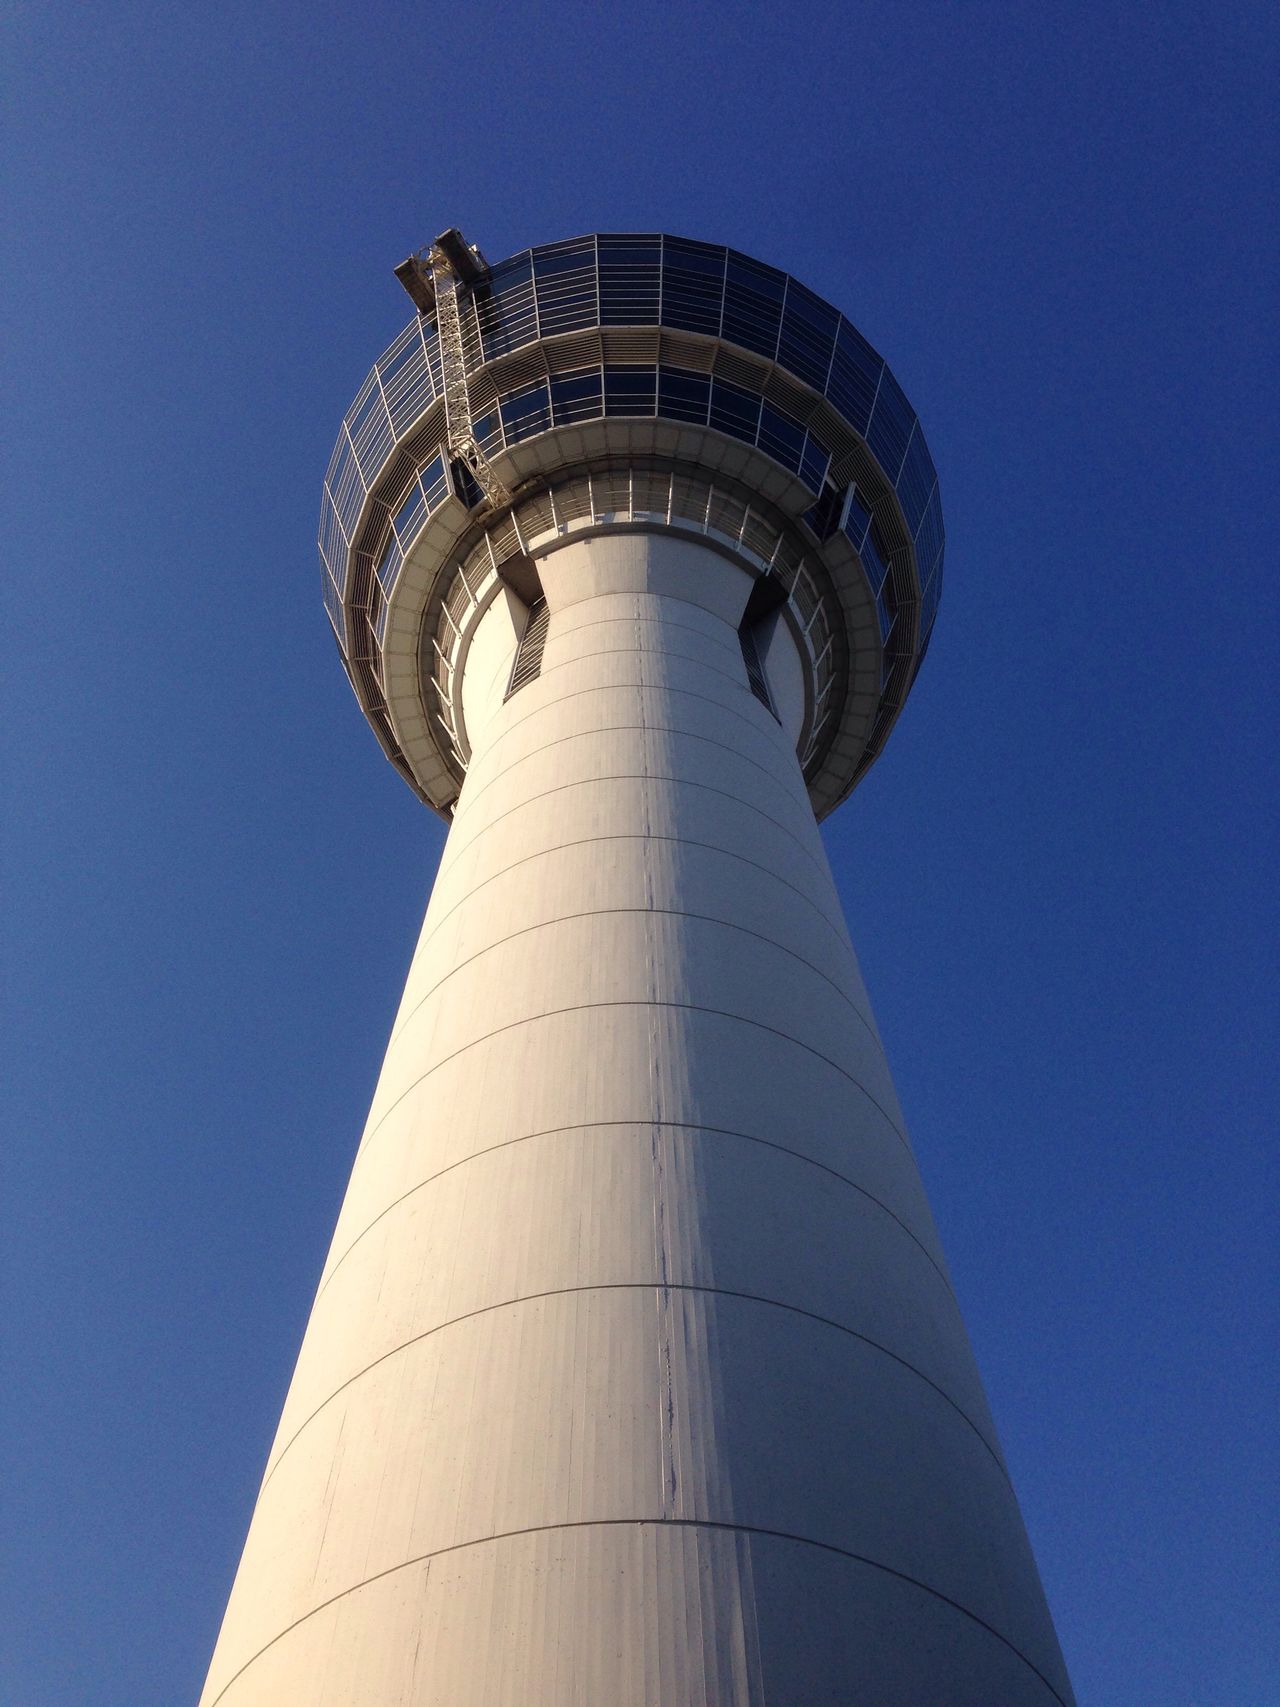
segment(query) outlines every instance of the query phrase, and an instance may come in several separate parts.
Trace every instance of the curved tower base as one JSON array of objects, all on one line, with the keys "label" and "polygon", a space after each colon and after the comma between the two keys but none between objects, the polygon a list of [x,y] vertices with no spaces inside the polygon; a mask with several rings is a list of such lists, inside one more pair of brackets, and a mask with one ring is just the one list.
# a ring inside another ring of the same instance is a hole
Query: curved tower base
[{"label": "curved tower base", "polygon": [[513,640],[499,605],[469,664],[471,762],[205,1690],[202,1707],[1039,1707],[1073,1700],[847,935],[791,736],[752,692],[738,632],[752,578],[712,548],[637,530],[564,542],[539,563],[551,620],[538,676],[504,700]]}]

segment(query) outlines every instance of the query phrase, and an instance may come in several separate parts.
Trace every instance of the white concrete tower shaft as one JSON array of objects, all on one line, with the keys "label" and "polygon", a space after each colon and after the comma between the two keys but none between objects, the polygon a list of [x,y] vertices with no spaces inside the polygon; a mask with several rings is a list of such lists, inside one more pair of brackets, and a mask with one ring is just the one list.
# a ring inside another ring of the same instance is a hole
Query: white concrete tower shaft
[{"label": "white concrete tower shaft", "polygon": [[539,676],[504,699],[515,636],[500,593],[467,661],[470,764],[250,1531],[201,1707],[1062,1707],[1073,1699],[829,871],[792,737],[751,692],[737,629],[753,583],[747,570],[704,543],[637,529],[566,540],[538,564],[551,618]]}]

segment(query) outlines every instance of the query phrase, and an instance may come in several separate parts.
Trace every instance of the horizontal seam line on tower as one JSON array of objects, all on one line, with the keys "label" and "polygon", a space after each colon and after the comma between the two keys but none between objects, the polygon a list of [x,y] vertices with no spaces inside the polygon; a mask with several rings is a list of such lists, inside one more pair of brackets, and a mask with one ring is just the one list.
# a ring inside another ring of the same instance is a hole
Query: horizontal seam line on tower
[{"label": "horizontal seam line on tower", "polygon": [[443,1057],[405,1087],[388,1107],[375,1125],[367,1130],[357,1150],[358,1160],[386,1120],[409,1094],[447,1064],[480,1045],[514,1029],[563,1015],[600,1009],[625,1007],[644,1008],[663,1008],[707,1014],[762,1030],[810,1054],[830,1067],[862,1094],[868,1103],[878,1111],[908,1154],[914,1160],[908,1139],[885,1109],[861,1082],[837,1063],[807,1043],[760,1021],[698,1004],[638,998],[578,1003],[522,1017],[473,1039]]},{"label": "horizontal seam line on tower", "polygon": [[690,1282],[671,1282],[657,1277],[647,1280],[583,1284],[549,1289],[487,1304],[440,1323],[396,1345],[347,1378],[303,1420],[266,1469],[259,1498],[292,1447],[324,1410],[363,1378],[402,1353],[455,1326],[522,1305],[590,1293],[635,1291],[646,1292],[680,1292],[730,1298],[792,1313],[848,1336],[897,1363],[936,1393],[964,1422],[987,1451],[1006,1482],[1010,1480],[997,1452],[962,1406],[919,1368],[878,1341],[830,1317],[784,1301],[738,1290]]},{"label": "horizontal seam line on tower", "polygon": [[601,907],[558,916],[521,927],[475,951],[452,967],[427,990],[408,1012],[393,1033],[387,1047],[388,1052],[417,1012],[456,975],[482,957],[521,937],[559,925],[584,919],[618,917],[661,917],[684,918],[708,923],[739,932],[788,956],[825,981],[855,1015],[874,1043],[879,1041],[869,1020],[834,979],[793,949],[745,926],[713,916],[676,908],[642,907]]},{"label": "horizontal seam line on tower", "polygon": [[583,653],[550,666],[546,671],[542,671],[527,685],[532,686],[534,681],[542,681],[575,664],[588,661],[594,658],[613,656],[632,656],[640,658],[661,657],[670,657],[689,662],[710,673],[732,682],[747,697],[753,697],[745,672],[745,663],[741,680],[736,675],[707,663],[696,655],[684,654],[666,648],[652,647],[647,648],[621,647],[601,649],[595,652]]},{"label": "horizontal seam line on tower", "polygon": [[[724,640],[717,634],[686,624],[671,621],[662,617],[646,617],[634,614],[624,616],[601,618],[560,629],[548,639],[565,640],[590,628],[625,623],[634,623],[691,633],[726,651],[733,659],[739,655],[732,640]],[[736,632],[724,619],[712,618],[723,626],[727,632],[737,638]]]},{"label": "horizontal seam line on tower", "polygon": [[970,1620],[1013,1653],[1039,1680],[1060,1707],[1069,1705],[1034,1663],[1012,1641],[981,1617],[948,1595],[890,1565],[829,1542],[763,1526],[695,1518],[646,1518],[581,1519],[528,1527],[470,1539],[405,1560],[356,1583],[312,1607],[275,1636],[239,1667],[207,1707],[216,1707],[239,1678],[267,1651],[299,1626],[348,1596],[378,1581],[441,1556],[503,1541],[558,1531],[610,1527],[692,1528],[741,1533],[813,1547],[880,1571],[928,1595]]},{"label": "horizontal seam line on tower", "polygon": [[[733,625],[725,618],[703,605],[674,593],[657,593],[639,590],[596,593],[587,598],[575,600],[572,604],[560,606],[561,613],[589,604],[600,598],[624,597],[629,598],[649,598],[673,604],[677,603],[698,610],[715,622],[721,623],[733,632]],[[661,617],[651,618],[633,618],[633,620],[664,621]],[[697,629],[688,629],[692,632],[705,632]],[[591,626],[582,623],[580,627]],[[679,625],[686,628],[690,625]]]},{"label": "horizontal seam line on tower", "polygon": [[692,731],[661,725],[627,723],[606,725],[572,732],[541,744],[532,751],[513,759],[464,800],[460,798],[459,809],[468,809],[490,789],[498,785],[518,767],[567,742],[595,738],[615,732],[639,732],[674,735],[703,742],[728,753],[759,771],[764,777],[773,783],[800,809],[811,812],[812,808],[806,792],[798,796],[786,781],[758,761],[747,756],[738,747]]},{"label": "horizontal seam line on tower", "polygon": [[955,1295],[947,1275],[927,1247],[901,1218],[881,1200],[857,1182],[821,1161],[773,1140],[736,1130],[681,1121],[656,1121],[645,1118],[574,1123],[520,1135],[483,1148],[458,1159],[416,1183],[389,1204],[362,1229],[325,1273],[316,1292],[316,1303],[345,1260],[381,1220],[416,1193],[448,1174],[478,1159],[522,1143],[567,1133],[617,1127],[651,1129],[656,1127],[677,1132],[700,1132],[755,1143],[817,1169],[840,1181],[883,1212],[916,1246],[938,1275],[954,1302]]},{"label": "horizontal seam line on tower", "polygon": [[757,806],[728,791],[690,779],[651,773],[632,773],[626,772],[594,777],[556,785],[532,795],[499,813],[481,827],[452,855],[447,866],[442,865],[437,874],[437,883],[453,869],[460,858],[484,836],[511,815],[554,794],[572,789],[622,781],[665,782],[696,789],[728,799],[773,825],[797,848],[820,875],[825,875],[823,865],[785,825]]},{"label": "horizontal seam line on tower", "polygon": [[[572,691],[541,703],[506,725],[485,749],[486,758],[511,734],[526,722],[574,699],[592,693],[610,693],[642,688],[652,685],[639,682],[602,683]],[[664,685],[662,692],[666,695],[681,695],[713,706],[741,722],[754,732],[773,738],[779,732],[779,726],[770,718],[767,728],[726,702],[687,688]],[[779,745],[778,751],[794,754],[795,747],[788,739],[785,745]]]},{"label": "horizontal seam line on tower", "polygon": [[810,896],[769,867],[749,859],[735,850],[681,836],[669,836],[646,832],[629,832],[575,839],[533,852],[491,874],[465,892],[433,923],[431,931],[420,939],[416,952],[420,953],[458,908],[464,905],[484,887],[535,859],[544,858],[567,849],[618,840],[646,842],[658,841],[699,848],[737,860],[768,876],[789,890],[808,906],[831,932],[841,947],[849,947],[834,922]]}]

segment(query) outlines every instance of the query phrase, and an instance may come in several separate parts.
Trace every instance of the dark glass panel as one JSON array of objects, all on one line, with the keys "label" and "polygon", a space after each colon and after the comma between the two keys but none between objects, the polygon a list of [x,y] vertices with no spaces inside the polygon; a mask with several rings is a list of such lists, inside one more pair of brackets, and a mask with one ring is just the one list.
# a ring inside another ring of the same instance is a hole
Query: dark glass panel
[{"label": "dark glass panel", "polygon": [[500,408],[505,435],[508,444],[517,442],[547,429],[550,423],[547,388],[545,383],[539,383],[509,394],[500,400]]},{"label": "dark glass panel", "polygon": [[787,275],[753,261],[737,252],[729,251],[727,263],[723,337],[773,359],[776,352]]},{"label": "dark glass panel", "polygon": [[872,520],[864,539],[860,554],[872,591],[879,594],[883,586],[888,597],[890,585],[888,577],[888,556],[877,526]]},{"label": "dark glass panel", "polygon": [[539,292],[539,328],[541,336],[548,337],[577,330],[589,329],[599,324],[595,285],[593,280],[574,292],[562,292],[551,301]]},{"label": "dark glass panel", "polygon": [[778,361],[806,383],[822,392],[825,385],[840,317],[835,310],[793,279],[788,284],[777,357]]},{"label": "dark glass panel", "polygon": [[443,455],[436,455],[421,472],[420,480],[424,490],[428,515],[448,496],[449,489],[446,477]]},{"label": "dark glass panel", "polygon": [[887,366],[883,373],[872,417],[865,435],[868,445],[891,483],[896,483],[915,421],[914,412]]},{"label": "dark glass panel", "polygon": [[318,543],[321,557],[330,575],[336,579],[345,577],[348,549],[346,540],[339,523],[337,513],[326,483],[325,496],[322,505]]},{"label": "dark glass panel", "polygon": [[869,527],[868,534],[870,544],[881,560],[887,567],[890,561],[890,548],[888,543],[885,539],[879,521],[873,516]]},{"label": "dark glass panel", "polygon": [[345,625],[342,601],[335,584],[327,573],[322,576],[325,606],[340,643],[345,645]]},{"label": "dark glass panel", "polygon": [[534,253],[540,333],[545,336],[598,325],[598,306],[595,239],[587,238],[538,249]]},{"label": "dark glass panel", "polygon": [[496,408],[473,421],[473,433],[479,446],[486,456],[492,456],[503,450],[503,439],[499,414]]},{"label": "dark glass panel", "polygon": [[726,252],[723,248],[671,238],[663,240],[662,323],[671,327],[717,336],[720,331],[724,292]]},{"label": "dark glass panel", "polygon": [[533,250],[525,249],[491,267],[489,271],[475,287],[477,291],[489,290],[500,295],[509,286],[511,279],[529,279]]},{"label": "dark glass panel", "polygon": [[858,432],[864,435],[884,364],[881,358],[847,321],[841,320],[827,386],[826,393],[833,405]]},{"label": "dark glass panel", "polygon": [[375,566],[375,573],[379,582],[389,591],[393,587],[396,576],[403,560],[403,555],[396,537],[392,534],[379,557]]},{"label": "dark glass panel", "polygon": [[709,425],[723,432],[754,445],[759,425],[761,401],[757,395],[718,379],[713,381]]},{"label": "dark glass panel", "polygon": [[374,370],[366,379],[355,401],[348,411],[344,422],[356,460],[366,486],[372,485],[391,448],[392,430],[387,408]]},{"label": "dark glass panel", "polygon": [[457,495],[462,503],[470,510],[475,508],[484,498],[484,494],[470,467],[461,459],[454,459],[450,466],[450,472]]},{"label": "dark glass panel", "polygon": [[936,483],[935,470],[922,432],[917,424],[910,438],[906,454],[897,482],[897,490],[906,518],[909,531],[914,535],[920,523]]},{"label": "dark glass panel", "polygon": [[551,397],[554,421],[557,426],[599,418],[603,412],[601,371],[598,367],[551,378]]},{"label": "dark glass panel", "polygon": [[381,642],[384,636],[388,610],[387,603],[380,586],[375,583],[371,590],[371,607],[370,614],[377,639]]},{"label": "dark glass panel", "polygon": [[606,415],[653,416],[656,411],[656,369],[651,366],[606,366],[604,370],[605,409]]},{"label": "dark glass panel", "polygon": [[663,366],[658,371],[658,414],[667,418],[706,425],[708,419],[711,378],[705,373]]},{"label": "dark glass panel", "polygon": [[941,569],[939,564],[927,581],[922,599],[921,610],[920,632],[926,640],[935,619],[941,592]]},{"label": "dark glass panel", "polygon": [[805,441],[805,428],[797,421],[765,402],[761,408],[758,442],[760,448],[793,472],[798,472]]},{"label": "dark glass panel", "polygon": [[392,518],[392,526],[403,547],[407,548],[426,514],[426,503],[419,480],[415,478]]},{"label": "dark glass panel", "polygon": [[657,324],[659,316],[661,238],[657,236],[629,235],[602,236],[598,238],[600,282],[600,324],[630,325]]},{"label": "dark glass panel", "polygon": [[862,501],[855,487],[850,494],[848,513],[842,530],[859,553],[871,522],[871,513]]},{"label": "dark glass panel", "polygon": [[596,240],[598,254],[601,266],[639,266],[659,263],[663,238],[657,233],[611,233],[599,235]]},{"label": "dark glass panel", "polygon": [[549,277],[558,272],[571,271],[586,264],[594,264],[597,239],[591,234],[555,243],[538,246],[531,252],[539,279]]},{"label": "dark glass panel", "polygon": [[936,484],[915,538],[917,560],[922,576],[928,573],[942,547],[944,535],[939,492]]},{"label": "dark glass panel", "polygon": [[813,492],[821,492],[830,464],[830,453],[810,431],[807,435],[800,468],[801,477]]},{"label": "dark glass panel", "polygon": [[415,321],[406,331],[378,365],[380,380],[397,436],[413,424],[434,398],[434,389],[420,331],[423,322]]},{"label": "dark glass panel", "polygon": [[842,493],[836,485],[829,484],[820,489],[818,503],[808,512],[804,518],[818,539],[826,540],[836,528],[842,505]]},{"label": "dark glass panel", "polygon": [[536,324],[533,307],[532,270],[528,251],[497,267],[487,279],[474,288],[473,298],[485,361],[532,341],[536,334]]}]

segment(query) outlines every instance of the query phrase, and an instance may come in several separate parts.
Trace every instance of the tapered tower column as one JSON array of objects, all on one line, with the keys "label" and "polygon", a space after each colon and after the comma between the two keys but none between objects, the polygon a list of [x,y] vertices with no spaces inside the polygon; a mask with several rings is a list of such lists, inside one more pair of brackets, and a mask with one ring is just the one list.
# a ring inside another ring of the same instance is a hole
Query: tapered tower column
[{"label": "tapered tower column", "polygon": [[[447,711],[461,774],[449,837],[245,1548],[201,1707],[1070,1707],[1071,1692],[815,823],[814,789],[853,763],[832,747],[858,694],[860,631],[825,626],[840,672],[823,677],[821,611],[839,612],[838,554],[826,558],[776,510],[733,536],[706,483],[644,464],[555,481],[490,470],[491,490],[511,498],[511,551],[492,494],[449,548],[409,546],[404,574],[448,560],[453,580],[412,607],[413,662]],[[414,746],[393,686],[404,666],[394,606],[384,626],[383,681],[403,754]],[[822,694],[839,700],[823,746]]]}]

